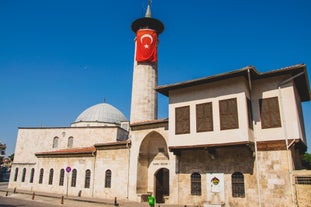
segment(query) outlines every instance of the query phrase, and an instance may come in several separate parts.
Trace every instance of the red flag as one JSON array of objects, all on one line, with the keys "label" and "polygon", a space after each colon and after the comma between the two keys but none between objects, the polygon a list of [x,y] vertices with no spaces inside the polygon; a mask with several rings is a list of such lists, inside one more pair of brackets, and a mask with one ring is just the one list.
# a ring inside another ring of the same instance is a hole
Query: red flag
[{"label": "red flag", "polygon": [[141,29],[137,31],[136,38],[136,46],[137,44],[136,53],[136,61],[141,62],[156,62],[157,60],[157,34],[155,30],[147,29]]}]

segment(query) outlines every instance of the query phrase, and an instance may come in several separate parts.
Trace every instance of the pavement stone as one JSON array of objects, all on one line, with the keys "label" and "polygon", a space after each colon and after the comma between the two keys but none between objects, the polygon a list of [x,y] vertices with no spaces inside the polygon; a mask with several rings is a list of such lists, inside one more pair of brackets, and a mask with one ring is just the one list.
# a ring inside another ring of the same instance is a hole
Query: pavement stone
[{"label": "pavement stone", "polygon": [[[8,182],[0,182],[0,196],[8,196],[13,197],[18,199],[31,200],[34,196],[33,200],[39,202],[43,203],[47,203],[61,206],[65,207],[69,206],[80,207],[113,207],[115,201],[110,199],[92,198],[85,197],[69,196],[63,196],[63,205],[62,202],[62,195],[42,192],[35,192],[35,195],[30,191],[18,190],[18,188],[14,194],[13,190],[8,189]],[[148,203],[142,203],[126,200],[116,200],[120,207],[149,207]],[[184,207],[184,205],[175,205],[159,204],[154,207]],[[191,206],[186,206],[189,207]]]}]

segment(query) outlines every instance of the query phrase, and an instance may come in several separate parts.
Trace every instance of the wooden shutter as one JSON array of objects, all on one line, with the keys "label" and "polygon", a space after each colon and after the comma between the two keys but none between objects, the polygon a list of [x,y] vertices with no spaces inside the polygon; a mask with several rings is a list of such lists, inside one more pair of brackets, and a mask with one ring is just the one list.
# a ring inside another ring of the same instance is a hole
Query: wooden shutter
[{"label": "wooden shutter", "polygon": [[238,118],[237,103],[237,99],[235,98],[231,98],[233,99],[228,99],[219,101],[220,119],[220,124],[221,130],[230,129],[234,129],[239,127],[238,124]]},{"label": "wooden shutter", "polygon": [[179,107],[175,109],[175,133],[177,134],[181,134],[190,133],[190,108],[189,106],[185,106],[183,107]]},{"label": "wooden shutter", "polygon": [[212,104],[210,101],[209,103],[205,103],[196,105],[196,122],[197,132],[213,131],[213,119],[212,108]]},{"label": "wooden shutter", "polygon": [[280,114],[279,108],[278,97],[271,97],[273,98],[260,99],[260,107],[261,121],[261,125],[263,129],[266,128],[270,128],[281,127],[281,123]]}]

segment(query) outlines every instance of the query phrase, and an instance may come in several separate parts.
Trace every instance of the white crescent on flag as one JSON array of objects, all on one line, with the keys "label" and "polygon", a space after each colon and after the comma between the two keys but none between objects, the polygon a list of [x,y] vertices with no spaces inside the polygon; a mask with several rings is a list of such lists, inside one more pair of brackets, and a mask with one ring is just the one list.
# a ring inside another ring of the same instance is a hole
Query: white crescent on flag
[{"label": "white crescent on flag", "polygon": [[140,38],[140,42],[142,43],[144,42],[142,42],[144,38],[149,38],[150,39],[150,43],[148,44],[152,44],[153,43],[153,39],[152,35],[148,34],[143,34]]}]

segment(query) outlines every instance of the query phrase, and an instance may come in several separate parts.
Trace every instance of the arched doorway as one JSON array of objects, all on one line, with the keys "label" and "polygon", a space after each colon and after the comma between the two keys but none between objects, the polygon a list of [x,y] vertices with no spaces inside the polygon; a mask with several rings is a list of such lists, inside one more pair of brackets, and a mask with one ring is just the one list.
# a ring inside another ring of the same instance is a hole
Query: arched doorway
[{"label": "arched doorway", "polygon": [[165,202],[164,197],[169,195],[169,170],[165,168],[160,168],[155,174],[155,194],[156,202],[159,203],[163,203]]},{"label": "arched doorway", "polygon": [[151,193],[155,196],[156,184],[156,178],[159,177],[160,184],[164,182],[161,176],[166,175],[166,171],[163,173],[161,169],[169,165],[169,156],[166,141],[162,135],[156,131],[152,131],[145,136],[140,146],[139,151],[137,167],[137,171],[136,190],[137,194],[144,195]]}]

